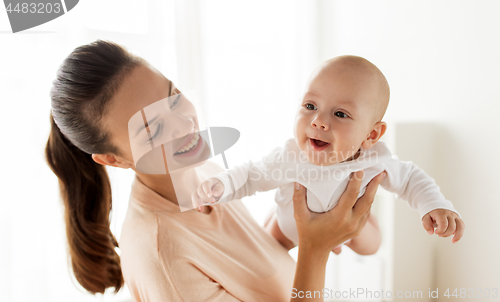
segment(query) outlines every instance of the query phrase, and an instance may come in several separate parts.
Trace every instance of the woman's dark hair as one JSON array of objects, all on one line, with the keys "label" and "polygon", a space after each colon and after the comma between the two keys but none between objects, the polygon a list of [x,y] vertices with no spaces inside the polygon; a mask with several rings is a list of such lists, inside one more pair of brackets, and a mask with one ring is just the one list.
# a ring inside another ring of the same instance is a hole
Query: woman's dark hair
[{"label": "woman's dark hair", "polygon": [[59,68],[50,92],[51,104],[50,122],[51,128],[45,151],[47,163],[58,178],[61,196],[63,200],[68,248],[73,272],[77,280],[85,289],[93,294],[102,293],[109,287],[115,287],[115,294],[122,287],[124,282],[121,270],[120,259],[115,249],[119,245],[110,230],[110,213],[112,206],[110,181],[104,165],[97,164],[90,155],[111,153],[121,155],[118,149],[112,144],[108,133],[103,130],[102,118],[106,113],[111,99],[125,78],[135,67],[145,63],[145,60],[130,53],[121,46],[109,41],[98,40],[89,44],[78,47],[65,59]]}]

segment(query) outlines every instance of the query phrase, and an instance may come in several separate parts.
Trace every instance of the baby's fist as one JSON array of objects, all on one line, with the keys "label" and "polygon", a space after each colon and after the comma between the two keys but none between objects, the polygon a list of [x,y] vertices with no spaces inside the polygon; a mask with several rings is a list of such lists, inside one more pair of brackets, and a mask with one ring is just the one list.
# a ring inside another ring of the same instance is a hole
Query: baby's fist
[{"label": "baby's fist", "polygon": [[460,240],[464,233],[465,225],[461,218],[460,218],[458,214],[452,211],[444,209],[435,209],[426,214],[422,219],[423,226],[431,236],[434,232],[434,227],[437,226],[437,228],[435,231],[436,235],[443,237],[447,237],[453,234],[455,235],[452,239],[452,243],[456,243]]},{"label": "baby's fist", "polygon": [[201,205],[211,204],[215,203],[224,193],[224,186],[220,180],[216,178],[209,178],[201,183],[196,191],[192,193],[192,202],[194,207],[201,211]]}]

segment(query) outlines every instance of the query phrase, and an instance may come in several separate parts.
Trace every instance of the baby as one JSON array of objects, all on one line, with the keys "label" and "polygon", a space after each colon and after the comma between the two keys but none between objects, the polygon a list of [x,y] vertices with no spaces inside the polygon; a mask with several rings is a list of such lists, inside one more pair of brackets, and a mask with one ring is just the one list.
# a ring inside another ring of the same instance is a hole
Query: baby
[{"label": "baby", "polygon": [[[326,212],[335,206],[346,187],[351,173],[355,171],[365,170],[359,196],[363,195],[369,181],[384,170],[388,173],[380,185],[385,189],[395,193],[401,198],[407,201],[412,208],[418,210],[424,227],[431,235],[437,225],[436,234],[446,237],[455,234],[451,242],[456,243],[462,236],[464,231],[464,223],[450,201],[446,200],[433,179],[411,162],[399,161],[397,157],[392,155],[384,142],[379,140],[385,133],[387,126],[382,120],[388,105],[390,92],[386,78],[376,66],[364,58],[353,56],[340,56],[323,62],[312,74],[298,108],[294,123],[294,138],[286,141],[284,146],[276,148],[259,162],[251,161],[218,174],[204,181],[192,195],[193,206],[198,207],[204,204],[227,201],[252,195],[257,191],[266,191],[277,188],[275,199],[277,206],[276,212],[279,229],[294,245],[298,244],[298,236],[293,211],[293,186],[296,181],[307,188],[307,205],[312,212]],[[352,239],[349,246],[356,252],[363,254],[363,243],[359,240],[367,240],[366,244],[371,244],[363,234],[364,229],[359,236]]]}]

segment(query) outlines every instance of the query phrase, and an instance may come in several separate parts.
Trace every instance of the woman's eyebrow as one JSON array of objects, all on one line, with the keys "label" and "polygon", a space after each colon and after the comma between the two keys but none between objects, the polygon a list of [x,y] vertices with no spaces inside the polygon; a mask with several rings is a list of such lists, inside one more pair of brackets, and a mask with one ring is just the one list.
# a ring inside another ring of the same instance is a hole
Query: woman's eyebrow
[{"label": "woman's eyebrow", "polygon": [[149,125],[150,125],[159,117],[157,116],[156,116],[153,118],[148,122],[147,123],[144,128],[140,127],[142,128],[139,128],[134,137],[134,138],[137,137],[140,132],[147,127],[149,127]]},{"label": "woman's eyebrow", "polygon": [[168,82],[169,86],[169,96],[171,96],[173,92],[173,82],[169,80],[169,79],[164,76],[164,79]]}]

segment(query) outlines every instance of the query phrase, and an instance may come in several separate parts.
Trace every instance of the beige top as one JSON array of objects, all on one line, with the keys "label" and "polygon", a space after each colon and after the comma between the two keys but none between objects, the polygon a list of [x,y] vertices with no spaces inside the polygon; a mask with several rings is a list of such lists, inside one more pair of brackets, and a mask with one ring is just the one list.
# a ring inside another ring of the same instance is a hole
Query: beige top
[{"label": "beige top", "polygon": [[[228,203],[214,205],[210,214],[204,214],[194,210],[180,212],[179,207],[147,187],[136,177],[133,182],[129,205],[119,242],[123,275],[134,301],[289,301],[295,270],[295,263],[284,247],[257,224],[240,200],[234,200]],[[201,167],[208,177],[222,171],[222,168],[213,163],[208,162]]]}]

